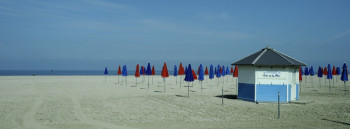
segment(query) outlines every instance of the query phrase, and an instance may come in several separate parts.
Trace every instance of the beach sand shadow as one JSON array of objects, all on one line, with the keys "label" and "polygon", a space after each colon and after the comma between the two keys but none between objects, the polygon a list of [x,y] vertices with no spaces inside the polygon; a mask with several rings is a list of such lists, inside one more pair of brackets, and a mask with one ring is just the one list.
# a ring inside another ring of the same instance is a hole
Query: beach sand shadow
[{"label": "beach sand shadow", "polygon": [[161,91],[155,91],[153,92],[159,93],[163,92]]},{"label": "beach sand shadow", "polygon": [[188,96],[178,95],[174,95],[177,97],[186,97]]},{"label": "beach sand shadow", "polygon": [[[237,99],[237,95],[223,95],[223,98],[230,99],[234,99],[232,100]],[[222,98],[222,95],[218,95],[214,97]]]},{"label": "beach sand shadow", "polygon": [[350,123],[341,122],[327,119],[323,119],[321,120],[328,121],[341,124],[345,125],[349,125],[350,127]]}]

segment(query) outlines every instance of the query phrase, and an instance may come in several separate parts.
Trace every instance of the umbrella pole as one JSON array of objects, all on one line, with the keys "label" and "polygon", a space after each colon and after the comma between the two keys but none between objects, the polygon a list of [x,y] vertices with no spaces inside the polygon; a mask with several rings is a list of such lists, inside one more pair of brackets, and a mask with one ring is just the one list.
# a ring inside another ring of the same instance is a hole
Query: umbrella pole
[{"label": "umbrella pole", "polygon": [[148,90],[149,88],[149,75],[148,77]]},{"label": "umbrella pole", "polygon": [[319,78],[319,79],[320,89],[321,87],[321,78]]},{"label": "umbrella pole", "polygon": [[346,96],[346,91],[347,93],[346,88],[346,81],[344,81],[344,91]]},{"label": "umbrella pole", "polygon": [[127,76],[125,77],[126,85],[127,87]]},{"label": "umbrella pole", "polygon": [[152,77],[152,86],[153,84],[153,75]]},{"label": "umbrella pole", "polygon": [[165,83],[165,78],[163,78],[164,86],[164,94],[166,92]]},{"label": "umbrella pole", "polygon": [[105,76],[105,84],[106,82],[106,74]]},{"label": "umbrella pole", "polygon": [[177,76],[176,78],[176,86],[177,84]]},{"label": "umbrella pole", "polygon": [[329,91],[331,91],[330,78],[329,80]]},{"label": "umbrella pole", "polygon": [[119,74],[118,76],[118,85],[119,83]]},{"label": "umbrella pole", "polygon": [[188,85],[188,99],[189,97],[189,83]]},{"label": "umbrella pole", "polygon": [[182,79],[182,75],[180,75],[180,91],[181,89]]},{"label": "umbrella pole", "polygon": [[223,105],[223,84],[222,87],[222,97],[221,95],[222,99],[222,107]]},{"label": "umbrella pole", "polygon": [[201,82],[201,94],[202,92],[202,80]]},{"label": "umbrella pole", "polygon": [[224,84],[224,78],[226,77],[223,77],[223,86]]},{"label": "umbrella pole", "polygon": [[136,88],[137,86],[137,76],[136,78]]}]

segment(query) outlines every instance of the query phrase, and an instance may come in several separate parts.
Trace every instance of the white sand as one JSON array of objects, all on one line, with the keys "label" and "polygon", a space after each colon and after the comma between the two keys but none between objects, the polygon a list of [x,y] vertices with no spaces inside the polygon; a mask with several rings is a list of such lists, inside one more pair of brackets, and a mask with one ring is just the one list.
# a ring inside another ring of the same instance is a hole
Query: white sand
[{"label": "white sand", "polygon": [[[234,99],[224,99],[224,106],[221,106],[221,98],[216,96],[221,95],[221,91],[222,79],[220,79],[220,86],[217,86],[217,79],[203,82],[203,92],[201,93],[199,81],[195,81],[193,88],[190,88],[190,98],[187,98],[187,86],[180,89],[179,82],[176,86],[174,77],[170,77],[166,79],[166,93],[163,93],[163,79],[159,76],[155,76],[153,86],[151,76],[150,79],[150,90],[147,89],[147,77],[142,81],[142,76],[138,80],[139,84],[135,87],[135,76],[128,76],[128,86],[125,85],[125,80],[117,84],[117,76],[107,76],[107,84],[104,76],[0,76],[0,129],[68,129],[104,129],[137,128],[153,129],[160,128],[175,129],[186,128],[190,129],[209,128],[321,128],[350,128],[350,95],[344,95],[344,90],[343,82],[339,81],[332,88],[331,93],[325,85],[324,80],[321,81],[323,88],[319,88],[318,77],[312,77],[314,86],[311,85],[311,77],[308,77],[307,83],[303,82],[300,97],[301,101],[316,101],[305,105],[295,104],[281,104],[281,118],[277,119],[277,103],[261,103],[257,104],[250,102]],[[225,78],[224,87],[225,95],[232,94],[236,94],[235,83],[230,76]]]}]

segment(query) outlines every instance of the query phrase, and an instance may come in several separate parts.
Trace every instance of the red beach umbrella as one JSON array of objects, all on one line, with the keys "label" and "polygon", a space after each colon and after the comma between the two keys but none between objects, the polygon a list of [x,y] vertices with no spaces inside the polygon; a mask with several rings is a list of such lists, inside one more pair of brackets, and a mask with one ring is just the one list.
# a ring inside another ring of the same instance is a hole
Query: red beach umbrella
[{"label": "red beach umbrella", "polygon": [[209,74],[207,66],[206,65],[205,73],[203,74],[208,75]]},{"label": "red beach umbrella", "polygon": [[198,79],[193,69],[192,72],[194,80],[197,80]]},{"label": "red beach umbrella", "polygon": [[139,66],[139,64],[137,64],[135,74],[136,79],[138,77],[140,77]]},{"label": "red beach umbrella", "polygon": [[142,70],[142,74],[145,75],[145,67],[143,66],[141,66]]},{"label": "red beach umbrella", "polygon": [[139,66],[139,64],[137,64],[135,73],[136,83],[136,87],[137,85],[137,78],[140,77]]},{"label": "red beach umbrella", "polygon": [[233,67],[231,65],[231,71],[229,72],[233,74],[234,70],[233,72]]},{"label": "red beach umbrella", "polygon": [[327,67],[325,67],[323,73],[325,75],[329,74],[328,73]]},{"label": "red beach umbrella", "polygon": [[222,67],[220,67],[220,74],[222,74],[223,70],[222,71]]},{"label": "red beach umbrella", "polygon": [[299,69],[299,81],[302,81],[302,70],[300,66]]},{"label": "red beach umbrella", "polygon": [[120,64],[118,70],[118,75],[121,75],[121,69]]},{"label": "red beach umbrella", "polygon": [[198,68],[197,75],[199,75],[199,66]]},{"label": "red beach umbrella", "polygon": [[336,71],[335,66],[333,66],[332,73],[332,75],[337,75]]},{"label": "red beach umbrella", "polygon": [[184,72],[184,68],[181,61],[179,67],[178,75],[183,75],[185,71]]},{"label": "red beach umbrella", "polygon": [[152,71],[152,75],[155,75],[155,69],[153,64]]},{"label": "red beach umbrella", "polygon": [[238,77],[238,67],[236,65],[234,70],[233,74],[234,72],[233,77]]},{"label": "red beach umbrella", "polygon": [[165,78],[169,77],[169,75],[166,63],[164,62],[163,68],[162,69],[161,76],[163,77],[164,87],[164,94],[165,92]]},{"label": "red beach umbrella", "polygon": [[117,71],[118,77],[118,85],[119,83],[119,75],[123,74],[121,72],[121,68],[119,64],[118,73]]}]

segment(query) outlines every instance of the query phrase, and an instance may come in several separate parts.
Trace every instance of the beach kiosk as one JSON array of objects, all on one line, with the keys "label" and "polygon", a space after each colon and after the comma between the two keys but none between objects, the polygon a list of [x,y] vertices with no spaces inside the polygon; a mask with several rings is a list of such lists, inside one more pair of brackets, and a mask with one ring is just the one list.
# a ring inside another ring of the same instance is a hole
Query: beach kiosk
[{"label": "beach kiosk", "polygon": [[267,47],[235,62],[231,65],[237,65],[239,70],[238,77],[238,99],[257,102],[278,102],[278,92],[280,92],[280,102],[288,102],[292,101],[299,100],[299,66],[306,66],[306,64],[273,49],[268,47]]}]

